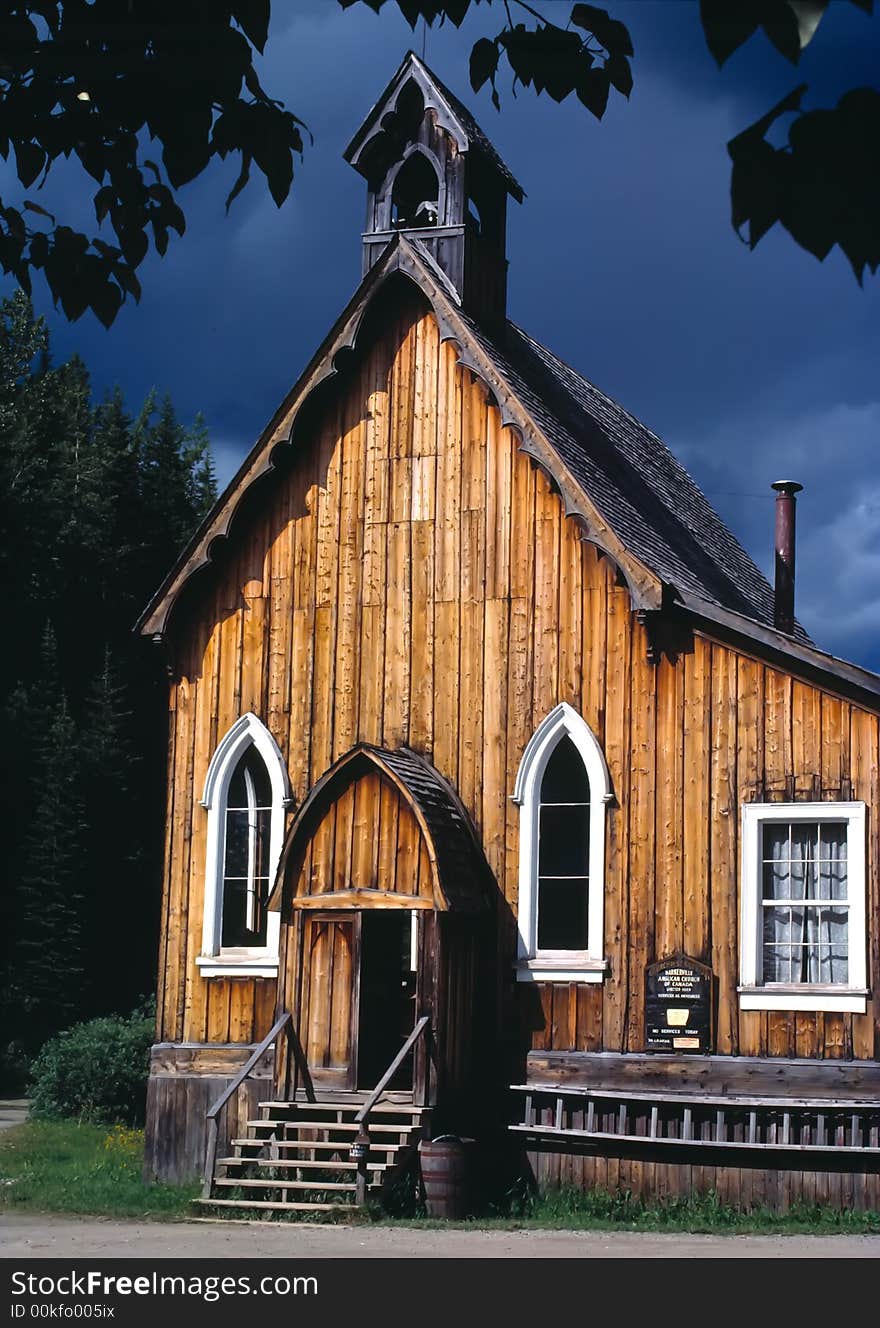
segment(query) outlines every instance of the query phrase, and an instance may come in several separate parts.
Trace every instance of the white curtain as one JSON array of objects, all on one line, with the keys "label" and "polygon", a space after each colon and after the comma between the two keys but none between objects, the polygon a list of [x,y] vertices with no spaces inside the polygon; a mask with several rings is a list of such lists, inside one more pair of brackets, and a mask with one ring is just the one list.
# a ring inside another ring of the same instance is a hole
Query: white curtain
[{"label": "white curtain", "polygon": [[847,888],[846,825],[842,823],[793,823],[766,823],[763,834],[763,897],[764,901],[763,982],[845,984],[848,977],[847,946]]}]

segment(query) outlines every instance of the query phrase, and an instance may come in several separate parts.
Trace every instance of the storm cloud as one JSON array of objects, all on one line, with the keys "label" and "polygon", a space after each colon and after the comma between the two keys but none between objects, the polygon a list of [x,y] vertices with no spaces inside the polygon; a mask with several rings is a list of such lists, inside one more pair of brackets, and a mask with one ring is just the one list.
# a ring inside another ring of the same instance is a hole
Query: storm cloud
[{"label": "storm cloud", "polygon": [[[795,71],[759,36],[718,71],[703,43],[696,4],[642,1],[608,6],[630,26],[636,51],[632,100],[614,96],[600,125],[575,101],[559,105],[501,83],[502,113],[468,87],[467,56],[475,37],[501,26],[503,11],[478,5],[459,32],[450,26],[427,32],[427,62],[469,104],[528,194],[524,205],[510,209],[510,315],[665,438],[765,572],[771,564],[774,479],[800,479],[798,615],[820,647],[880,670],[880,383],[880,282],[858,287],[844,258],[835,250],[822,265],[774,231],[751,254],[730,228],[726,142],[802,80],[812,85],[807,105],[833,102],[852,83],[870,81],[880,62],[880,23],[848,5],[830,6],[817,39]],[[35,288],[36,306],[48,315],[57,357],[80,351],[100,392],[118,382],[134,409],[152,386],[169,391],[184,419],[202,410],[212,435],[221,481],[231,475],[359,282],[364,185],[340,154],[409,46],[422,46],[390,4],[379,17],[362,6],[343,13],[331,0],[276,2],[262,78],[265,86],[306,121],[313,135],[287,203],[278,211],[257,176],[225,216],[224,199],[236,173],[233,163],[212,169],[180,194],[189,229],[164,258],[144,263],[142,304],[125,308],[109,333],[88,316],[72,327],[53,313],[44,289]],[[47,201],[77,209],[75,220],[90,227],[88,197],[71,169],[46,186]],[[543,0],[548,16],[568,4]]]}]

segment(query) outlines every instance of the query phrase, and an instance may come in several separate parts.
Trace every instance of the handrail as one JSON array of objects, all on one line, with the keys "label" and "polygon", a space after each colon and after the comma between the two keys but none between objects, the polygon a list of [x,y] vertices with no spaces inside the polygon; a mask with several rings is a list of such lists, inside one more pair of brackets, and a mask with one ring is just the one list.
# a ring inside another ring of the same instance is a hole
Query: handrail
[{"label": "handrail", "polygon": [[359,1128],[350,1148],[350,1158],[357,1164],[356,1179],[356,1203],[362,1206],[366,1200],[368,1181],[367,1162],[370,1144],[369,1135],[369,1117],[382,1093],[417,1042],[424,1035],[429,1037],[430,1025],[430,1017],[425,1015],[420,1018],[361,1109],[355,1117],[355,1123]]},{"label": "handrail", "polygon": [[205,1168],[203,1179],[202,1198],[210,1198],[214,1174],[219,1135],[218,1117],[224,1106],[247,1078],[268,1049],[286,1029],[287,1035],[288,1058],[291,1050],[301,1076],[307,1100],[313,1103],[316,1099],[308,1064],[290,1011],[282,1014],[242,1067],[206,1112],[207,1132]]},{"label": "handrail", "polygon": [[269,1032],[239,1071],[208,1110],[207,1115],[208,1120],[215,1119],[225,1104],[251,1072],[266,1051],[272,1044],[278,1035],[291,1019],[291,1012],[285,1012],[275,1023]]},{"label": "handrail", "polygon": [[423,1034],[430,1023],[429,1015],[424,1015],[418,1021],[394,1059],[384,1073],[379,1082],[355,1118],[355,1124],[362,1125],[367,1121],[372,1110],[385,1088],[401,1065],[409,1052]]},{"label": "handrail", "polygon": [[[292,1020],[287,1033],[287,1062],[285,1070],[285,1093],[290,1092],[290,1059],[291,1051],[304,1089],[306,1100],[310,1103],[315,1103],[316,1095],[306,1056],[300,1040],[296,1026]],[[297,1090],[297,1080],[294,1080],[292,1098],[295,1099]]]}]

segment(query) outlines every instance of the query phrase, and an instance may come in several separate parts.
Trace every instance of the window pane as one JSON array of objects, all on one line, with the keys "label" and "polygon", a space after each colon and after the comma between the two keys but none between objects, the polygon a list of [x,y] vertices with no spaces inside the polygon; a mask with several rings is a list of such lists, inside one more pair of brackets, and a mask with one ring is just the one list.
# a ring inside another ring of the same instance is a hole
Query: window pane
[{"label": "window pane", "polygon": [[795,980],[793,976],[793,968],[794,956],[800,952],[796,947],[783,945],[774,947],[765,947],[763,959],[763,979],[765,983],[790,983]]},{"label": "window pane", "polygon": [[791,897],[790,857],[791,853],[790,832],[791,828],[788,823],[768,823],[763,826],[762,856],[763,860],[763,899],[786,899]]},{"label": "window pane", "polygon": [[575,880],[539,880],[538,899],[538,937],[537,942],[539,950],[585,950],[587,946],[587,907],[588,885],[586,878]]},{"label": "window pane", "polygon": [[225,880],[224,885],[223,918],[221,944],[225,947],[265,946],[266,940],[266,915],[267,881],[255,881],[257,891],[254,910],[255,930],[250,930],[247,925],[248,909],[248,885],[246,880]]},{"label": "window pane", "polygon": [[247,797],[245,781],[245,758],[243,757],[238,763],[231,778],[227,794],[227,808],[243,808],[247,806]]},{"label": "window pane", "polygon": [[269,892],[269,882],[267,878],[255,880],[254,885],[253,906],[252,913],[254,926],[252,931],[248,931],[248,937],[247,944],[253,946],[265,946],[267,936],[267,904]]},{"label": "window pane", "polygon": [[765,861],[787,861],[790,856],[790,825],[786,823],[771,822],[763,825],[763,857]]},{"label": "window pane", "polygon": [[587,876],[589,868],[589,808],[573,806],[541,806],[540,810],[539,853],[539,876]]},{"label": "window pane", "polygon": [[847,826],[845,822],[820,822],[819,827],[819,859],[845,860],[847,856]]},{"label": "window pane", "polygon": [[768,862],[763,863],[763,899],[768,900],[774,900],[787,899],[791,897],[791,881],[788,860]]},{"label": "window pane", "polygon": [[816,860],[818,856],[818,843],[819,827],[816,822],[802,823],[795,822],[791,827],[791,854],[792,860],[811,862]]},{"label": "window pane", "polygon": [[557,744],[546,766],[541,785],[540,799],[541,803],[589,803],[589,783],[583,762],[572,740],[566,735]]},{"label": "window pane", "polygon": [[[232,777],[227,794],[227,807],[239,809],[248,807],[249,803],[258,807],[270,807],[272,802],[271,783],[267,768],[259,752],[251,745],[238,762]],[[249,797],[248,783],[252,792]]]},{"label": "window pane", "polygon": [[256,811],[255,862],[255,876],[260,877],[267,877],[269,872],[271,809],[263,808]]},{"label": "window pane", "polygon": [[225,880],[224,885],[222,936],[222,946],[240,946],[246,944],[244,929],[245,911],[245,899],[247,884],[245,880]]},{"label": "window pane", "polygon": [[848,955],[845,947],[822,947],[820,952],[819,981],[826,983],[840,983],[844,984],[848,982]]},{"label": "window pane", "polygon": [[244,810],[229,810],[227,814],[224,877],[247,877],[248,867],[248,812]]},{"label": "window pane", "polygon": [[788,943],[791,939],[791,910],[787,908],[768,908],[764,910],[763,935],[764,946]]},{"label": "window pane", "polygon": [[272,799],[271,786],[268,770],[259,752],[252,746],[248,750],[245,756],[247,767],[252,779],[256,797],[256,805],[263,808],[271,806]]},{"label": "window pane", "polygon": [[844,908],[822,908],[818,930],[818,939],[820,943],[838,949],[846,950],[848,941],[848,910]]},{"label": "window pane", "polygon": [[819,897],[824,899],[845,900],[847,896],[847,828],[844,823],[820,824],[819,861]]}]

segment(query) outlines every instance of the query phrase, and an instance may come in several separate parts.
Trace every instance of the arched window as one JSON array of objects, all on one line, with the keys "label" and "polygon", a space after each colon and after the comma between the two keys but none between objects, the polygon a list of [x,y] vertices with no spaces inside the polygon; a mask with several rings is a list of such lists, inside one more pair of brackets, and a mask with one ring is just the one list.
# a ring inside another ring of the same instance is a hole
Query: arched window
[{"label": "arched window", "polygon": [[518,976],[521,980],[601,981],[605,971],[603,922],[605,814],[611,795],[607,766],[594,734],[573,708],[563,703],[548,715],[528,743],[517,777],[514,799],[520,806],[519,951]]},{"label": "arched window", "polygon": [[439,206],[439,181],[436,171],[423,152],[415,150],[404,160],[394,179],[391,203],[391,225],[396,229],[430,227],[438,224]]},{"label": "arched window", "polygon": [[273,975],[277,968],[279,928],[279,914],[267,912],[267,903],[283,843],[285,807],[289,804],[289,781],[281,752],[268,730],[256,716],[250,713],[237,720],[220,743],[209,766],[202,803],[208,813],[203,935],[203,952],[196,962],[204,974]]},{"label": "arched window", "polygon": [[232,774],[226,798],[221,947],[264,947],[266,943],[266,904],[269,888],[272,795],[267,769],[261,756],[251,744],[240,758]]}]

